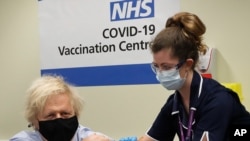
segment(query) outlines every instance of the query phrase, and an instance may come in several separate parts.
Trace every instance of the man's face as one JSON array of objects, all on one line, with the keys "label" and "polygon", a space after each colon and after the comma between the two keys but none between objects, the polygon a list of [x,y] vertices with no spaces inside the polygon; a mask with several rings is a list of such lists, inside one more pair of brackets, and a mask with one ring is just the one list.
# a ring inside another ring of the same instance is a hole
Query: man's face
[{"label": "man's face", "polygon": [[36,129],[39,129],[38,125],[38,121],[42,121],[51,120],[55,119],[60,118],[66,119],[74,116],[75,114],[74,110],[70,102],[70,99],[68,95],[64,94],[57,94],[59,95],[54,95],[48,98],[45,104],[43,111],[40,111],[42,112],[38,114],[37,119],[38,120],[35,126],[36,126]]}]

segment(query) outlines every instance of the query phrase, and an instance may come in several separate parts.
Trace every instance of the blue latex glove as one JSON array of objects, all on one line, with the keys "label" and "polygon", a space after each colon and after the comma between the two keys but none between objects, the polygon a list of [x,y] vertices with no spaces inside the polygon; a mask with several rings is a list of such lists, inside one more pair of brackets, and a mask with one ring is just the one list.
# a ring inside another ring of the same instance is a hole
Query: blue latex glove
[{"label": "blue latex glove", "polygon": [[118,140],[120,141],[137,141],[137,137],[133,136],[129,136],[131,137],[123,137]]}]

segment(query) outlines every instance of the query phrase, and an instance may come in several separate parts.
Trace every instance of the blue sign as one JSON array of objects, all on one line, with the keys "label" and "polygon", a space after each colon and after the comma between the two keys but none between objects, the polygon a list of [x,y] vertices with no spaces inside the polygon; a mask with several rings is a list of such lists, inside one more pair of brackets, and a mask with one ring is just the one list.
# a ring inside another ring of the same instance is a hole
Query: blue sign
[{"label": "blue sign", "polygon": [[145,18],[149,18],[154,17],[154,0],[122,0],[124,1],[112,2],[110,4],[110,17],[111,21],[129,20],[136,19]]}]

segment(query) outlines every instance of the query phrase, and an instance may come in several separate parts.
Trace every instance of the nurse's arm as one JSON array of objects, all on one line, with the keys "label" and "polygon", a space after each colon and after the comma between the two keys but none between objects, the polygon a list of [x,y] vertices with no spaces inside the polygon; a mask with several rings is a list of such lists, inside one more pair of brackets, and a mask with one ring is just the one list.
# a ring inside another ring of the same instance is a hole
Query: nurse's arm
[{"label": "nurse's arm", "polygon": [[202,139],[202,141],[207,141],[207,136],[204,136]]},{"label": "nurse's arm", "polygon": [[208,141],[208,132],[204,132],[201,138],[201,141]]},{"label": "nurse's arm", "polygon": [[138,139],[138,141],[157,141],[152,138],[146,135],[143,136]]}]

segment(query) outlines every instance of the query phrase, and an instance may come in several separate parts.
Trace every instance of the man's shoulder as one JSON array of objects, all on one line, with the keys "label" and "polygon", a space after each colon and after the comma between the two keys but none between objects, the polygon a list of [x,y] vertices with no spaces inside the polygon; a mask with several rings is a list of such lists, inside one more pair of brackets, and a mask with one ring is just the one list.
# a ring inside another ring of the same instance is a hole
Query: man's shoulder
[{"label": "man's shoulder", "polygon": [[34,141],[34,140],[38,141],[42,141],[41,138],[40,134],[36,131],[21,131],[19,132],[13,136],[10,140],[11,141]]},{"label": "man's shoulder", "polygon": [[89,132],[89,131],[93,132],[92,131],[91,129],[80,124],[79,125],[77,131]]},{"label": "man's shoulder", "polygon": [[77,129],[75,138],[76,140],[79,139],[83,139],[92,134],[93,132],[91,129],[80,124],[78,127],[78,129]]}]

